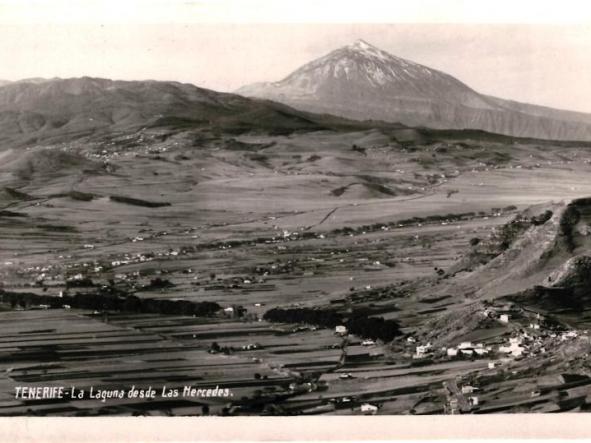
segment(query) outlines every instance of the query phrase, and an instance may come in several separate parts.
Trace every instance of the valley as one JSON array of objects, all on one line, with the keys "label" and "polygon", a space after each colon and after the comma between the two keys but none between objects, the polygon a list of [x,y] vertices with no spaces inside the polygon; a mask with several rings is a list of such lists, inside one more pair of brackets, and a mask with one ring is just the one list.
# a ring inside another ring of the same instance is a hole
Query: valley
[{"label": "valley", "polygon": [[[162,121],[65,138],[40,132],[40,142],[14,146],[0,154],[0,319],[4,333],[0,349],[0,415],[203,415],[410,414],[584,411],[590,406],[591,372],[585,358],[591,348],[584,262],[588,248],[588,198],[591,194],[591,144],[514,138],[475,131],[434,131],[384,123],[318,119],[312,124],[289,115],[279,129],[236,130],[236,120],[217,120],[204,124]],[[88,398],[39,401],[14,399],[14,387],[27,385],[112,390],[134,387],[146,389],[230,388],[232,397],[157,398],[153,400]]]}]

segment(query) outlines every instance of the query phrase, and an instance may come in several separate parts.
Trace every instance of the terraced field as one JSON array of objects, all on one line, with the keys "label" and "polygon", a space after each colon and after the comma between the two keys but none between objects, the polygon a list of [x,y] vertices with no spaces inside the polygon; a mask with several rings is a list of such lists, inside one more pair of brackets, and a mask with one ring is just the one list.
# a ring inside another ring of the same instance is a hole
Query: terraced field
[{"label": "terraced field", "polygon": [[[562,228],[569,201],[591,195],[591,147],[581,143],[549,143],[532,140],[482,139],[469,134],[441,134],[437,140],[411,139],[395,130],[297,132],[290,135],[223,135],[207,131],[148,129],[141,131],[4,153],[0,158],[0,276],[2,297],[0,358],[0,415],[118,415],[361,414],[419,414],[586,410],[591,371],[583,357],[590,349],[585,310],[547,308],[553,294],[527,292],[541,285],[551,292],[566,261],[585,254],[587,217],[583,204],[576,227]],[[16,398],[14,389],[24,386],[85,390],[83,397],[39,400]],[[276,321],[289,308],[298,314],[321,311],[317,321]],[[229,389],[228,396],[182,395],[185,389]],[[89,390],[126,391],[122,398],[92,398]],[[153,400],[126,396],[131,387],[157,392]],[[215,312],[195,314],[206,303],[217,303]],[[567,249],[563,238],[570,232],[575,244]],[[335,330],[346,323],[351,331]],[[542,223],[543,211],[552,211]],[[277,308],[278,318],[267,315]]]}]

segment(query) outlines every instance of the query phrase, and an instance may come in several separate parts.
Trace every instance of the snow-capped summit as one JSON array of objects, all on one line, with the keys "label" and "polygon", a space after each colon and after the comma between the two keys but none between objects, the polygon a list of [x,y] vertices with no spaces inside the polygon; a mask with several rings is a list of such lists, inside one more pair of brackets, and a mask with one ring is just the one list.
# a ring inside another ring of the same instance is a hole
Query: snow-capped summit
[{"label": "snow-capped summit", "polygon": [[365,53],[371,56],[376,56],[380,58],[386,56],[391,55],[387,53],[361,39],[358,39],[353,43],[347,46],[349,49]]},{"label": "snow-capped summit", "polygon": [[362,40],[358,40],[352,44],[335,50],[330,53],[303,66],[279,82],[259,84],[242,88],[237,92],[246,95],[261,96],[282,101],[328,99],[332,108],[342,101],[349,103],[354,100],[362,108],[350,110],[348,117],[367,117],[365,109],[369,100],[378,100],[384,96],[418,98],[429,100],[433,98],[448,99],[455,93],[465,94],[461,101],[478,101],[480,105],[486,106],[475,92],[452,77],[440,72],[392,55]]},{"label": "snow-capped summit", "polygon": [[511,102],[480,94],[459,80],[445,73],[391,54],[363,40],[359,39],[302,66],[280,81],[253,84],[242,87],[236,92],[242,95],[275,100],[307,111],[327,113],[360,120],[372,119],[399,122],[409,125],[451,129],[479,129],[511,135],[545,138],[591,139],[591,115]]},{"label": "snow-capped summit", "polygon": [[366,42],[365,40],[361,39],[357,39],[355,42],[350,45],[350,47],[362,50],[377,49],[376,47]]},{"label": "snow-capped summit", "polygon": [[358,39],[353,43],[345,47],[346,48],[351,51],[357,52],[359,54],[370,58],[374,58],[385,61],[386,60],[397,60],[403,63],[410,63],[407,61],[402,59],[395,56],[372,45],[361,39]]}]

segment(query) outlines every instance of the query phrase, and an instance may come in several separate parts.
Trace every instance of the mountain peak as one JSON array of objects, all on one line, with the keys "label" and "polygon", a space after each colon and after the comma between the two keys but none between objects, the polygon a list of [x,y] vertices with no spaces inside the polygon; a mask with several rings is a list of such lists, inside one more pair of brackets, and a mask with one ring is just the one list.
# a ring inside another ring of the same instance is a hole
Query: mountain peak
[{"label": "mountain peak", "polygon": [[362,39],[357,39],[355,42],[350,45],[349,46],[354,49],[359,49],[363,50],[372,49],[377,49],[376,47],[370,44],[364,40]]},{"label": "mountain peak", "polygon": [[396,59],[394,56],[385,51],[384,51],[362,39],[358,39],[353,43],[344,47],[345,50],[352,51],[357,54],[372,58],[377,58],[381,60]]},{"label": "mountain peak", "polygon": [[479,129],[511,135],[541,138],[574,139],[587,139],[591,137],[591,116],[582,117],[520,104],[512,104],[480,94],[449,74],[397,56],[378,48],[362,39],[358,39],[300,67],[279,81],[244,86],[237,92],[243,95],[273,100],[304,110],[332,114],[348,118],[365,120],[370,119],[397,122],[411,126],[424,126],[449,129]]}]

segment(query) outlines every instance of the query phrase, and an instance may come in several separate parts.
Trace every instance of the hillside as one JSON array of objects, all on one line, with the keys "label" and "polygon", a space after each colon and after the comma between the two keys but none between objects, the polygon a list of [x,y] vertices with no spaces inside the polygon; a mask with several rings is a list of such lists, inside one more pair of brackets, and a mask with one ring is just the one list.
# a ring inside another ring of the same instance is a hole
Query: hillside
[{"label": "hillside", "polygon": [[342,119],[325,116],[316,116],[289,108],[285,105],[202,89],[190,84],[154,81],[119,81],[84,77],[80,78],[43,80],[36,79],[14,82],[0,87],[0,142],[7,144],[62,140],[109,131],[120,131],[135,130],[145,126],[204,127],[238,133],[254,129],[274,132],[322,129],[326,126],[349,124]]}]

